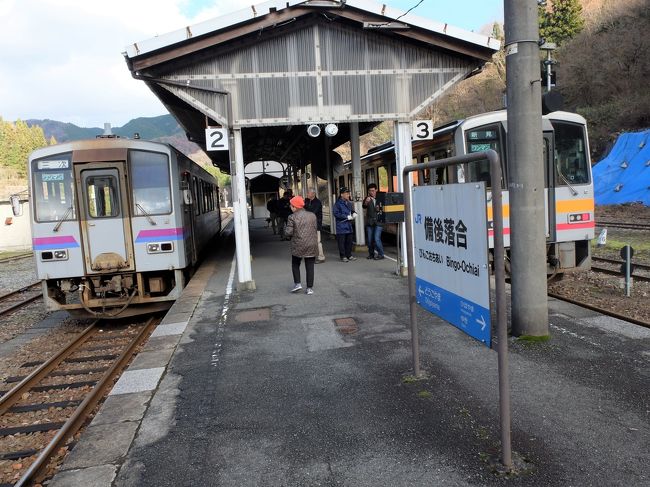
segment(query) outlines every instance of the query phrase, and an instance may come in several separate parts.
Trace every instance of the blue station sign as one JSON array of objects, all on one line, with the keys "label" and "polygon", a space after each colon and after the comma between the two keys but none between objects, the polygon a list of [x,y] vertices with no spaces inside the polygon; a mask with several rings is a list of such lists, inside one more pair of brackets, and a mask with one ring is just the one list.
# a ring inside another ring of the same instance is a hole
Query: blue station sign
[{"label": "blue station sign", "polygon": [[416,301],[421,307],[445,320],[486,345],[491,347],[491,326],[489,288],[487,219],[485,183],[481,182],[417,187],[413,188],[413,204],[414,260],[416,279]]}]

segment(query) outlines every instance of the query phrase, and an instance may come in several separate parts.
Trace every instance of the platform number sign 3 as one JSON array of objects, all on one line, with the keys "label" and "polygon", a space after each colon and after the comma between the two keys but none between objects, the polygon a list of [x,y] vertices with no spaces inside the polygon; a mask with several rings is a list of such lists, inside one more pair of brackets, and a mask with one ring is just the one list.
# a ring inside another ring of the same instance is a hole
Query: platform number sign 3
[{"label": "platform number sign 3", "polygon": [[420,120],[412,122],[412,140],[429,140],[433,138],[433,122],[430,120]]},{"label": "platform number sign 3", "polygon": [[217,128],[213,127],[211,128],[207,128],[205,132],[206,144],[206,151],[228,151],[229,149],[228,128]]}]

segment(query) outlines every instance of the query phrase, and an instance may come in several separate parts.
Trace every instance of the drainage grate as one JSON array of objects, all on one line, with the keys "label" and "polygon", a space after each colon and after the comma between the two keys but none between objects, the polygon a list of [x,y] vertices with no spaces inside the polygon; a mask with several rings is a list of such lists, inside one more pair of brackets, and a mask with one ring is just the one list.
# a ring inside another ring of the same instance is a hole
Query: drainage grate
[{"label": "drainage grate", "polygon": [[358,331],[358,327],[357,323],[355,319],[351,317],[342,318],[333,319],[336,326],[336,330],[340,333],[346,335],[353,334]]}]

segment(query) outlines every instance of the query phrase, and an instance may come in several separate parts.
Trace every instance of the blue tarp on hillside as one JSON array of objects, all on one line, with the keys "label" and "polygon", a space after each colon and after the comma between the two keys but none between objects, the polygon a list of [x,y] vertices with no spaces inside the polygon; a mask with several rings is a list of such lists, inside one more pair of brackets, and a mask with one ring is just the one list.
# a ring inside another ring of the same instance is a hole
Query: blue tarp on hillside
[{"label": "blue tarp on hillside", "polygon": [[642,132],[620,134],[610,153],[602,160],[592,167],[593,172],[596,205],[606,205],[636,202],[642,202],[645,206],[650,206],[650,129]]}]

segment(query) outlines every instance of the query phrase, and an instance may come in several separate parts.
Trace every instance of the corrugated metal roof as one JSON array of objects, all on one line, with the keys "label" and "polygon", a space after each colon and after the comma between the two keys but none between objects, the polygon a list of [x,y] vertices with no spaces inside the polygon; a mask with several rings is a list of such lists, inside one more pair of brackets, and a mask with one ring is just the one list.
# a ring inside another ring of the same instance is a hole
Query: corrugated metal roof
[{"label": "corrugated metal roof", "polygon": [[[259,4],[165,34],[149,39],[137,42],[126,47],[124,54],[127,58],[132,58],[177,44],[199,36],[211,33],[254,20],[264,16],[271,12],[279,11],[298,6],[318,8],[349,7],[367,11],[391,19],[398,19],[404,12],[394,8],[367,0],[349,0],[345,1],[327,0],[270,0],[270,1]],[[399,21],[432,32],[470,43],[481,47],[496,50],[500,49],[500,41],[496,39],[464,30],[444,23],[416,16],[409,13]]]}]

